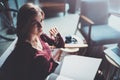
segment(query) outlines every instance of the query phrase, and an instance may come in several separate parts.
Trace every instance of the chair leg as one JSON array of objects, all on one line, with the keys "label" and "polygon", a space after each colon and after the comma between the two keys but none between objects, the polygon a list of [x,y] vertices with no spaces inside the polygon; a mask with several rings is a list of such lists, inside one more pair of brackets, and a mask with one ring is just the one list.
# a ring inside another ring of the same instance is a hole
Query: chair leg
[{"label": "chair leg", "polygon": [[75,29],[74,35],[76,35],[78,28],[76,28],[76,31]]},{"label": "chair leg", "polygon": [[120,80],[120,68],[118,69],[119,68],[115,69],[114,73],[111,78],[111,80]]},{"label": "chair leg", "polygon": [[66,12],[62,13],[64,14],[65,17]]},{"label": "chair leg", "polygon": [[114,80],[115,79],[116,80],[115,77],[117,78],[118,75],[116,75],[117,72],[117,68],[116,68],[113,70],[113,74],[110,76],[110,80]]},{"label": "chair leg", "polygon": [[106,71],[107,75],[106,73],[106,80],[117,80],[115,79],[114,79],[115,73],[116,75],[117,68],[113,65],[108,62],[110,65],[109,65],[107,70]]},{"label": "chair leg", "polygon": [[80,17],[79,15],[78,24],[77,22],[77,27],[74,34],[76,35],[77,31],[78,30],[79,30],[80,21]]}]

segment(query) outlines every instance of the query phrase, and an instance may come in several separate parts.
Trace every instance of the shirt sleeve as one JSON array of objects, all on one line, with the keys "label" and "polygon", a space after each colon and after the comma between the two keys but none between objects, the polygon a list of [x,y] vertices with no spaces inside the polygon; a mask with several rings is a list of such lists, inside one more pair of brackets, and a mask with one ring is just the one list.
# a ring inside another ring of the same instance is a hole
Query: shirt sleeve
[{"label": "shirt sleeve", "polygon": [[39,37],[44,41],[48,43],[48,44],[52,46],[53,45],[57,48],[63,48],[64,46],[64,41],[60,34],[61,33],[58,33],[55,38],[55,39],[50,38],[50,37],[45,34],[43,34]]},{"label": "shirt sleeve", "polygon": [[33,76],[35,72],[37,74],[33,77],[37,78],[41,78],[44,79],[45,78],[51,73],[54,71],[58,64],[53,61],[55,60],[52,60],[52,57],[49,61],[43,56],[37,56],[39,57],[35,57],[34,60],[34,66],[33,64],[34,67]]}]

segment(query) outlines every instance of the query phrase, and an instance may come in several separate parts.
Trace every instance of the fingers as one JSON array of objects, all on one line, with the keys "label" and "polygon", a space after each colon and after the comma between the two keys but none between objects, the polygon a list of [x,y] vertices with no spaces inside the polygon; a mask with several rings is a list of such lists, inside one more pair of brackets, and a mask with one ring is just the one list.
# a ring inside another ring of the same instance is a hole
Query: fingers
[{"label": "fingers", "polygon": [[51,28],[49,32],[50,32],[51,36],[55,36],[59,33],[56,27],[55,28]]},{"label": "fingers", "polygon": [[52,30],[51,28],[49,32],[52,34],[54,34],[58,32],[56,28],[52,28]]}]

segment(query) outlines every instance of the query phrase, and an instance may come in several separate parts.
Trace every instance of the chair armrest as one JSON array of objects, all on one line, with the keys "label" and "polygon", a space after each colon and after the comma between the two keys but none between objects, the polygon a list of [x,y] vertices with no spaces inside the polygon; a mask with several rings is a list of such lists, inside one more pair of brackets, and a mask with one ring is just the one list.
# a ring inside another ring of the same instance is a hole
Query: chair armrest
[{"label": "chair armrest", "polygon": [[94,23],[92,20],[87,17],[83,15],[81,15],[80,18],[81,18],[88,23],[88,24],[93,25]]},{"label": "chair armrest", "polygon": [[91,27],[94,23],[92,20],[87,17],[83,15],[80,15],[80,18],[83,20],[88,23],[89,28],[88,31],[89,29],[88,33],[89,35],[88,36],[88,40],[87,40],[89,45],[91,38],[91,31],[92,27]]}]

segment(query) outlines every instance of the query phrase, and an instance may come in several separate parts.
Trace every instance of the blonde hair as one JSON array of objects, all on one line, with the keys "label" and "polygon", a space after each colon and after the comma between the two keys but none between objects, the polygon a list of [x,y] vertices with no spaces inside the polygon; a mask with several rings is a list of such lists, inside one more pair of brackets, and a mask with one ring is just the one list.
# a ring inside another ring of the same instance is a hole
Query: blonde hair
[{"label": "blonde hair", "polygon": [[30,22],[28,21],[32,19],[40,13],[41,13],[43,19],[44,17],[44,13],[41,8],[36,5],[32,3],[27,3],[23,5],[19,10],[17,17],[17,31],[18,41],[22,42],[25,41],[28,36],[30,28],[27,24]]}]

